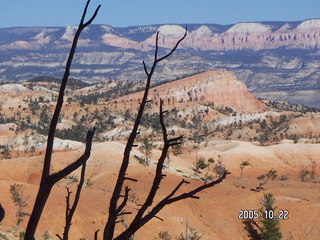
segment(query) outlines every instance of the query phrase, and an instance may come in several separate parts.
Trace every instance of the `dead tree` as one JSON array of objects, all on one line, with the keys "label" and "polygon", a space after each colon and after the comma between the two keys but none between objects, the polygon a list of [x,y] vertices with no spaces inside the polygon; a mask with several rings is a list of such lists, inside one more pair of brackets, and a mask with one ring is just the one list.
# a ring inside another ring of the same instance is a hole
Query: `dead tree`
[{"label": "dead tree", "polygon": [[[153,218],[157,218],[156,214],[167,205],[188,198],[198,198],[196,194],[221,182],[226,177],[227,173],[226,171],[216,180],[205,184],[191,191],[176,195],[182,186],[189,183],[184,179],[173,189],[171,193],[154,206],[153,205],[154,199],[160,186],[161,181],[165,176],[162,171],[167,154],[170,147],[181,144],[182,136],[169,139],[164,121],[163,100],[160,101],[160,119],[159,119],[162,131],[164,146],[162,150],[162,153],[158,161],[152,186],[145,201],[136,214],[136,215],[125,231],[114,238],[115,226],[119,222],[118,217],[124,214],[130,214],[124,210],[127,203],[130,189],[126,186],[124,191],[124,195],[120,195],[124,186],[125,180],[130,180],[137,181],[137,180],[126,177],[126,172],[128,167],[131,149],[136,146],[134,143],[145,107],[148,102],[148,95],[150,87],[150,83],[156,67],[158,63],[172,55],[180,44],[185,38],[187,34],[187,28],[185,33],[181,39],[176,44],[169,53],[158,59],[158,49],[159,31],[156,36],[156,46],[153,63],[149,72],[146,65],[143,61],[144,70],[147,76],[147,80],[144,93],[133,128],[126,145],[123,156],[123,160],[120,168],[118,176],[110,202],[108,220],[105,227],[103,237],[104,240],[108,240],[112,239],[117,240],[124,240],[129,239],[136,231]],[[124,199],[119,203],[120,198]]]},{"label": "dead tree", "polygon": [[50,124],[44,161],[42,175],[39,188],[31,215],[25,232],[25,240],[35,240],[34,236],[42,213],[53,186],[60,180],[87,162],[90,155],[93,138],[95,129],[88,131],[86,138],[86,145],[84,153],[74,162],[58,172],[54,173],[50,173],[51,162],[53,150],[54,138],[59,116],[63,105],[65,91],[70,72],[72,62],[81,32],[89,25],[90,25],[95,18],[99,10],[100,4],[96,9],[92,17],[86,22],[84,22],[90,1],[88,0],[84,9],[82,17],[78,28],[75,34],[66,65],[60,88],[57,102],[52,119]]}]

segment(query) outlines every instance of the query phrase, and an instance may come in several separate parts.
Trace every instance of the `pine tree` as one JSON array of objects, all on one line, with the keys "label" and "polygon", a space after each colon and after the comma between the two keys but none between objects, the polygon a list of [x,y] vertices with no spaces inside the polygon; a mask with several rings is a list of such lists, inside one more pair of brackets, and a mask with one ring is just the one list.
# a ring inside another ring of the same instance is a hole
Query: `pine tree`
[{"label": "pine tree", "polygon": [[270,211],[275,212],[276,207],[273,206],[274,202],[275,204],[275,199],[271,193],[267,193],[269,194],[264,194],[264,199],[263,197],[262,203],[263,207],[260,210],[265,218],[261,221],[263,225],[261,229],[262,231],[260,240],[279,240],[283,237],[280,231],[279,220],[274,218],[269,218],[270,216],[265,211],[269,212]]}]

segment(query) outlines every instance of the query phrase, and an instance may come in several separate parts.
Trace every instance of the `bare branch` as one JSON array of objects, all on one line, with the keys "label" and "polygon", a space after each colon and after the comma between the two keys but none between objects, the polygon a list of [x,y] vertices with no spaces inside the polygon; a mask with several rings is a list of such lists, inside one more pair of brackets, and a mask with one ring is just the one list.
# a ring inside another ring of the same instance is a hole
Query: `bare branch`
[{"label": "bare branch", "polygon": [[164,103],[163,99],[160,99],[160,123],[162,130],[163,136],[163,140],[165,145],[168,145],[168,140],[166,127],[164,123],[164,119],[163,104]]},{"label": "bare branch", "polygon": [[96,17],[101,6],[102,5],[98,5],[98,6],[95,11],[91,18],[85,23],[84,24],[84,19],[86,15],[88,6],[89,6],[90,0],[88,0],[84,10],[83,15],[80,22],[79,26],[81,26],[81,28],[84,28],[91,24],[92,22],[95,18]]},{"label": "bare branch", "polygon": [[218,179],[207,184],[205,184],[189,192],[185,193],[182,194],[176,197],[173,197],[176,192],[180,189],[183,184],[188,183],[187,181],[183,180],[179,183],[173,191],[166,197],[155,206],[152,209],[152,210],[137,222],[133,225],[131,224],[128,229],[121,234],[113,240],[117,240],[126,239],[124,238],[130,236],[146,223],[156,216],[157,213],[167,205],[178,201],[183,199],[190,198],[194,198],[198,199],[198,198],[195,194],[207,188],[213,187],[215,185],[219,183],[225,178],[228,173],[225,171],[223,175]]},{"label": "bare branch", "polygon": [[131,212],[122,212],[118,214],[118,216],[129,215],[133,213]]},{"label": "bare branch", "polygon": [[80,197],[81,192],[84,182],[85,178],[86,162],[87,161],[85,161],[82,166],[81,175],[79,183],[77,187],[77,191],[76,192],[74,201],[71,208],[70,207],[70,196],[72,192],[70,191],[68,187],[66,187],[67,191],[66,202],[66,214],[65,218],[66,222],[65,224],[63,236],[63,240],[68,240],[69,238],[69,234],[70,228],[72,224],[72,219],[78,204]]},{"label": "bare branch", "polygon": [[61,83],[57,102],[50,125],[48,134],[46,151],[43,166],[42,175],[39,188],[33,209],[29,219],[27,227],[25,233],[25,239],[33,240],[37,227],[45,205],[50,194],[52,188],[55,183],[65,174],[67,175],[74,170],[79,167],[89,158],[94,131],[89,131],[87,135],[87,139],[86,150],[83,156],[81,157],[75,162],[61,171],[56,175],[50,177],[50,171],[54,140],[55,133],[57,125],[63,104],[65,91],[68,79],[70,74],[70,70],[72,62],[80,35],[83,29],[93,22],[99,10],[100,6],[98,6],[92,17],[84,24],[83,24],[90,1],[88,0],[83,12],[80,23],[74,37],[70,51],[68,57],[66,64],[65,71]]},{"label": "bare branch", "polygon": [[175,189],[173,189],[173,190],[166,198],[166,199],[170,199],[173,195],[174,196],[175,193],[181,188],[183,184],[190,184],[190,182],[186,181],[183,179],[184,180],[180,180],[182,181],[177,185]]},{"label": "bare branch", "polygon": [[217,184],[222,182],[223,179],[225,179],[228,173],[226,170],[217,180],[210,182],[199,187],[189,192],[185,193],[182,194],[176,197],[168,199],[168,203],[166,204],[170,204],[177,201],[184,199],[189,198],[200,192]]},{"label": "bare branch", "polygon": [[163,177],[162,171],[169,147],[169,143],[167,139],[167,131],[164,123],[163,116],[163,100],[160,100],[160,119],[159,119],[161,124],[163,135],[164,146],[162,150],[162,153],[157,163],[156,171],[151,189],[150,190],[149,194],[146,199],[144,203],[136,215],[130,226],[135,224],[140,221],[146,211],[152,204],[156,195],[157,191],[159,188],[161,181]]},{"label": "bare branch", "polygon": [[61,240],[63,240],[63,238],[60,238],[62,237],[58,234],[55,235]]},{"label": "bare branch", "polygon": [[88,7],[90,3],[90,0],[88,0],[84,9],[80,22],[79,26],[82,26],[84,21],[84,19],[86,15]]},{"label": "bare branch", "polygon": [[74,162],[58,172],[49,176],[48,178],[54,183],[58,182],[60,180],[65,177],[78,168],[86,162],[90,156],[94,133],[95,133],[95,128],[92,129],[94,130],[88,131],[86,139],[86,147],[84,152],[83,155]]},{"label": "bare branch", "polygon": [[154,56],[154,62],[157,62],[158,60],[158,49],[159,35],[159,31],[157,31],[156,38],[156,46]]},{"label": "bare branch", "polygon": [[[116,206],[120,195],[129,161],[130,152],[134,141],[137,134],[137,130],[140,124],[142,115],[146,104],[150,86],[151,79],[158,63],[171,55],[175,51],[182,40],[186,37],[187,29],[184,36],[179,40],[171,51],[160,59],[158,59],[158,50],[159,32],[157,32],[156,37],[156,47],[154,57],[154,61],[149,72],[144,61],[143,62],[144,69],[147,76],[147,80],[145,89],[143,97],[141,102],[136,120],[132,131],[129,137],[125,151],[123,161],[119,173],[117,182],[110,202],[108,223],[107,221],[104,233],[104,239],[113,239],[115,225],[117,214]],[[162,109],[163,102],[161,99],[160,112],[160,121],[162,129],[163,134],[164,146],[160,157],[157,164],[156,171],[151,189],[144,203],[139,210],[137,214],[126,231],[118,236],[116,239],[127,239],[134,234],[134,232],[142,226],[145,222],[141,221],[147,209],[152,205],[153,201],[162,179],[162,171],[167,154],[170,144],[168,141],[166,128],[163,121],[164,113]]]},{"label": "bare branch", "polygon": [[[117,204],[122,190],[126,172],[129,164],[130,153],[134,144],[134,140],[135,140],[145,107],[147,101],[148,93],[149,95],[150,84],[154,71],[159,60],[157,56],[158,50],[158,34],[157,32],[156,43],[155,58],[152,66],[150,71],[148,72],[145,62],[143,62],[145,72],[147,76],[147,80],[143,97],[139,107],[138,113],[131,133],[128,139],[123,156],[122,162],[112,196],[110,200],[109,210],[109,214],[107,222],[104,231],[104,239],[113,239],[115,227],[115,223],[117,218]],[[168,57],[175,51],[179,44],[185,37],[185,35],[175,46],[173,50],[168,54],[160,59],[160,61]]]},{"label": "bare branch", "polygon": [[154,216],[154,218],[156,218],[160,220],[161,221],[165,221],[163,219],[157,216]]},{"label": "bare branch", "polygon": [[190,198],[196,199],[200,199],[200,197],[196,196],[191,196]]},{"label": "bare branch", "polygon": [[143,64],[144,70],[147,76],[149,75],[149,73],[146,66],[145,61],[143,61]]},{"label": "bare branch", "polygon": [[183,135],[185,134],[181,135],[178,137],[173,138],[168,140],[170,142],[176,142],[183,139],[185,135]]},{"label": "bare branch", "polygon": [[157,60],[159,62],[167,58],[175,52],[180,43],[184,40],[187,35],[187,27],[186,25],[186,29],[184,34],[182,38],[178,40],[178,41],[172,50],[166,55]]},{"label": "bare branch", "polygon": [[124,198],[122,204],[118,207],[116,211],[117,211],[117,215],[119,215],[119,214],[123,209],[126,205],[129,197],[129,192],[131,189],[127,187],[125,187],[125,193]]},{"label": "bare branch", "polygon": [[133,181],[134,182],[138,182],[138,180],[137,179],[125,177],[125,180]]},{"label": "bare branch", "polygon": [[97,230],[94,235],[94,240],[98,240],[98,234],[100,230]]}]

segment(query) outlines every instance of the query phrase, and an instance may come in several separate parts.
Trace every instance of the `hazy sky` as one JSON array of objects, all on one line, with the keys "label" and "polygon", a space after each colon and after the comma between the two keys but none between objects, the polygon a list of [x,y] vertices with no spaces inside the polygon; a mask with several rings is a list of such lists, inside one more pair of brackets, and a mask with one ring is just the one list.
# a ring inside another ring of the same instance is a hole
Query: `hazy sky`
[{"label": "hazy sky", "polygon": [[[173,23],[207,23],[228,24],[240,22],[259,21],[295,21],[313,18],[320,18],[320,0],[160,0],[156,1],[144,0],[91,0],[90,14],[98,4],[103,5],[100,12],[94,23],[106,24],[119,27],[154,24]],[[59,26],[74,25],[78,24],[82,10],[87,0],[0,0],[0,27],[27,26]]]}]

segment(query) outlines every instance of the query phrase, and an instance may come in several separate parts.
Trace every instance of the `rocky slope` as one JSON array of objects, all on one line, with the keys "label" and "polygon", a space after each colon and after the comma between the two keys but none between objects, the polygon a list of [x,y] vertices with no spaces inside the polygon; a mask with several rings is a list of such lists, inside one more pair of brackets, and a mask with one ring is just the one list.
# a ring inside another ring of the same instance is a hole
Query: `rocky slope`
[{"label": "rocky slope", "polygon": [[[156,102],[162,99],[168,104],[177,102],[181,103],[185,102],[208,103],[213,103],[214,107],[223,108],[228,107],[240,112],[262,112],[268,109],[265,104],[256,99],[253,94],[251,94],[243,83],[237,80],[235,75],[230,72],[223,70],[218,71],[210,71],[202,73],[176,81],[161,85],[150,90],[149,98]],[[139,101],[143,95],[143,92],[131,94],[114,100],[112,101],[123,102]]]},{"label": "rocky slope", "polygon": [[[164,198],[183,178],[191,182],[180,191],[201,186],[207,177],[217,177],[218,167],[225,166],[231,173],[222,183],[200,194],[198,200],[192,199],[181,201],[164,209],[157,215],[165,221],[153,220],[137,232],[136,239],[154,239],[160,231],[168,231],[170,235],[177,236],[184,232],[187,225],[201,234],[203,240],[220,239],[249,239],[248,233],[245,229],[244,222],[238,219],[240,209],[260,209],[263,194],[272,193],[276,199],[277,210],[289,210],[289,219],[280,221],[281,231],[284,239],[318,239],[319,233],[318,223],[320,171],[319,164],[320,114],[301,108],[293,108],[285,104],[270,104],[270,109],[256,99],[232,73],[223,70],[206,72],[152,88],[150,92],[150,98],[154,102],[148,103],[139,130],[140,134],[135,143],[141,146],[141,136],[152,135],[156,147],[152,153],[150,166],[141,165],[136,158],[131,157],[128,176],[139,180],[138,184],[130,181],[127,186],[132,189],[126,210],[135,213],[140,204],[145,198],[152,181],[155,165],[161,153],[162,133],[159,127],[159,116],[154,113],[159,111],[158,98],[164,98],[167,112],[165,120],[170,138],[185,133],[185,140],[180,153],[176,155],[172,153],[164,171],[165,175],[154,203]],[[74,219],[70,234],[71,239],[92,238],[94,231],[104,228],[107,217],[106,210],[122,159],[126,140],[132,126],[140,93],[126,95],[129,90],[138,89],[141,85],[137,84],[126,89],[127,85],[111,81],[107,81],[91,86],[76,82],[68,88],[58,128],[62,130],[69,127],[77,126],[70,134],[65,134],[63,140],[58,140],[54,151],[51,171],[56,172],[77,159],[83,153],[83,143],[65,140],[83,135],[87,130],[79,126],[97,127],[91,156],[87,166],[86,181]],[[0,200],[7,214],[1,225],[0,233],[13,240],[18,239],[18,234],[25,229],[28,216],[24,217],[19,230],[15,230],[17,208],[12,200],[9,189],[15,183],[22,184],[27,205],[25,211],[30,212],[35,198],[41,172],[45,137],[36,131],[43,132],[50,119],[56,96],[57,81],[53,79],[42,78],[18,84],[0,84],[0,124],[0,158]],[[65,205],[65,187],[70,187],[74,193],[80,174],[79,170],[58,183],[53,189],[43,214],[37,233],[37,239],[54,239],[55,234],[63,232]],[[256,178],[272,169],[276,170],[279,177],[275,180],[268,181],[262,192],[254,191],[261,182]],[[193,170],[196,162],[201,159],[209,164],[209,158],[213,158],[209,165],[197,173]],[[251,164],[246,167],[241,178],[240,163],[247,161]],[[115,134],[109,136],[110,141],[101,135],[119,131],[120,138]],[[133,148],[132,155],[142,155],[138,148]],[[122,93],[125,97],[113,99],[113,95]],[[305,179],[301,180],[302,170],[308,171]],[[117,233],[126,226],[118,224]],[[100,97],[94,101],[88,99],[96,95]],[[233,108],[239,112],[230,111],[223,107]],[[10,157],[4,154],[4,149],[11,153]],[[125,221],[128,222],[132,216],[126,216]],[[303,143],[301,137],[307,138]],[[154,127],[158,126],[158,132]]]}]

